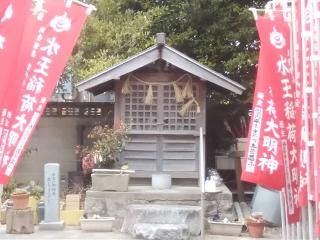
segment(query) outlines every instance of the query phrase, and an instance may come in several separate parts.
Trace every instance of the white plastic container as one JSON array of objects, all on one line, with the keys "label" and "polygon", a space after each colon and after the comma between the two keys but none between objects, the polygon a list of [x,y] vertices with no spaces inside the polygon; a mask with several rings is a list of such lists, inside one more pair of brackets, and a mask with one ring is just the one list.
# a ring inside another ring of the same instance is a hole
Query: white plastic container
[{"label": "white plastic container", "polygon": [[205,182],[205,192],[215,192],[217,191],[216,186],[217,185],[215,180],[214,180],[212,176],[210,179],[206,179]]},{"label": "white plastic container", "polygon": [[243,223],[237,222],[228,223],[212,221],[213,220],[208,220],[209,229],[208,230],[209,233],[215,235],[222,235],[235,236],[239,236],[241,233],[243,225]]},{"label": "white plastic container", "polygon": [[152,174],[152,187],[155,189],[170,189],[172,184],[172,180],[171,175],[167,174]]}]

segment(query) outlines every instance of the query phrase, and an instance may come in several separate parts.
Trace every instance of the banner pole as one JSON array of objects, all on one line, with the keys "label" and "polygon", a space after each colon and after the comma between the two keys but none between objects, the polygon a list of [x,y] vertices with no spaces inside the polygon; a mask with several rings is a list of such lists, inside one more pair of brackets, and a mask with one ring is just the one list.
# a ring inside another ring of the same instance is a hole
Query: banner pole
[{"label": "banner pole", "polygon": [[288,207],[287,202],[285,196],[285,190],[284,188],[282,192],[283,194],[284,201],[285,217],[285,224],[286,236],[287,240],[291,240],[290,235],[290,224],[288,222]]},{"label": "banner pole", "polygon": [[296,235],[296,227],[295,229],[296,225],[295,224],[291,224],[291,239],[295,239],[294,240],[298,238],[294,235]]},{"label": "banner pole", "polygon": [[200,181],[201,195],[201,240],[205,240],[205,227],[204,216],[205,218],[204,209],[204,197],[205,193],[204,184],[205,171],[204,152],[204,147],[203,134],[203,130],[201,126],[200,129],[200,149],[199,147],[200,155],[199,167],[200,173],[200,178],[199,183]]},{"label": "banner pole", "polygon": [[310,157],[309,134],[308,111],[308,93],[306,93],[307,87],[308,87],[307,82],[307,77],[306,72],[307,74],[306,53],[306,44],[305,37],[306,39],[305,32],[306,32],[305,25],[306,21],[305,17],[306,13],[306,9],[305,2],[301,0],[301,16],[302,34],[301,38],[302,40],[302,52],[303,84],[303,89],[304,109],[303,114],[304,114],[303,118],[305,129],[305,137],[304,135],[306,142],[306,156],[307,187],[307,191],[308,207],[307,205],[308,213],[308,224],[309,240],[313,240],[313,212],[311,198],[311,188],[310,161]]},{"label": "banner pole", "polygon": [[284,191],[283,188],[281,192],[280,190],[280,204],[281,218],[281,222],[282,238],[283,240],[287,240],[286,227],[287,227],[286,224],[286,217],[285,204],[285,200],[283,192]]},{"label": "banner pole", "polygon": [[[296,0],[294,0],[290,2],[292,6],[291,8],[292,12],[291,17],[292,15],[292,28],[293,36],[292,40],[293,44],[293,49],[294,53],[292,58],[294,65],[294,75],[296,79],[300,77],[303,82],[303,78],[301,77],[301,73],[299,73],[299,68],[298,64],[299,64],[298,56],[294,55],[298,52],[298,55],[301,47],[303,46],[299,46],[298,39],[303,37],[301,35],[299,36],[297,28],[297,22],[302,20],[301,19],[297,19],[296,10]],[[307,230],[308,226],[307,221],[307,211],[306,207],[300,207],[301,209],[301,213],[300,220],[297,224],[297,239],[300,240],[300,239],[307,240],[308,236]],[[301,139],[297,139],[300,141],[301,143]],[[301,156],[301,153],[298,155]],[[301,90],[300,95],[302,91]]]},{"label": "banner pole", "polygon": [[302,216],[302,238],[303,240],[307,240],[308,239],[308,235],[307,228],[308,230],[307,215],[307,209],[306,207],[302,207],[302,212],[301,210]]},{"label": "banner pole", "polygon": [[78,0],[70,0],[73,2],[84,7],[91,8],[94,10],[96,10],[96,9],[93,5],[84,3]]},{"label": "banner pole", "polygon": [[[311,66],[312,94],[312,122],[313,126],[312,131],[312,140],[314,144],[313,149],[314,174],[314,179],[315,205],[315,220],[316,218],[315,224],[317,224],[319,220],[319,207],[318,205],[319,199],[318,170],[318,164],[316,144],[317,134],[317,120],[318,116],[317,112],[316,83],[316,76],[315,78],[316,70],[316,64],[320,61],[315,58],[316,54],[317,55],[315,43],[315,37],[318,38],[319,33],[319,25],[314,13],[313,9],[318,9],[317,2],[319,1],[312,0],[311,3],[310,15],[311,19],[310,27],[311,49],[310,58]],[[318,239],[318,236],[315,237]],[[317,228],[317,226],[314,227]]]},{"label": "banner pole", "polygon": [[301,240],[301,220],[295,224],[297,224],[297,240]]},{"label": "banner pole", "polygon": [[[297,42],[298,34],[297,26],[296,5],[296,1],[294,0],[292,1],[291,2],[291,22],[290,26],[291,36],[291,58],[293,69],[293,74],[295,83],[295,87],[296,97],[299,97],[297,96],[298,90],[301,95],[300,88],[297,87],[297,82],[299,81],[300,83],[300,76],[298,71],[299,67],[298,66],[299,62],[298,57],[296,59],[296,54],[299,54],[299,51],[301,46],[298,46],[298,40]],[[302,236],[302,232],[301,228],[302,220],[301,213],[302,209],[300,205],[300,219],[296,224],[296,238],[297,240],[301,240]],[[300,139],[296,139],[296,141],[299,141],[297,147],[298,149],[300,146],[301,139],[299,138]],[[301,149],[298,151],[299,153],[298,157],[299,157]],[[297,106],[296,105],[296,110],[297,110]],[[297,116],[296,114],[296,118],[297,120]],[[300,131],[301,133],[301,128]],[[297,115],[297,111],[296,112]]]}]

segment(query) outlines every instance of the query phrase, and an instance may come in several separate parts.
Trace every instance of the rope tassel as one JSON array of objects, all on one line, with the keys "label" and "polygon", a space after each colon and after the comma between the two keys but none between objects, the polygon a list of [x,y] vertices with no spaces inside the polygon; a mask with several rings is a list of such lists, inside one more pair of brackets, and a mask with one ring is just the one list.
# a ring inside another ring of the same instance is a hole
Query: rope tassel
[{"label": "rope tassel", "polygon": [[153,103],[153,91],[152,84],[149,84],[148,92],[147,93],[144,103],[147,105],[152,105]]},{"label": "rope tassel", "polygon": [[172,83],[174,89],[176,102],[178,103],[183,102],[184,98],[183,98],[181,90],[179,86],[174,82],[173,81],[173,85]]},{"label": "rope tassel", "polygon": [[123,95],[125,95],[129,94],[131,89],[130,88],[130,75],[129,75],[123,84],[122,90],[121,91]]},{"label": "rope tassel", "polygon": [[186,117],[187,112],[188,114],[191,109],[193,102],[194,104],[194,99],[189,100],[186,104],[184,104],[179,112],[180,116],[184,117],[185,115]]},{"label": "rope tassel", "polygon": [[182,95],[184,99],[189,99],[193,97],[192,81],[190,77],[186,84],[182,92]]}]

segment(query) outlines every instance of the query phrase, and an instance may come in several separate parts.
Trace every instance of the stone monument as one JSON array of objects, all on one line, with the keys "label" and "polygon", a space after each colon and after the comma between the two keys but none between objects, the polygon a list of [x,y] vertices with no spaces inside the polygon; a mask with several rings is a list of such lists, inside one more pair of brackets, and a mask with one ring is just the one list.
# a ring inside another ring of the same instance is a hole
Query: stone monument
[{"label": "stone monument", "polygon": [[45,207],[44,220],[40,222],[39,228],[42,230],[62,230],[64,227],[64,222],[60,220],[60,165],[57,163],[49,163],[44,166],[44,187]]}]

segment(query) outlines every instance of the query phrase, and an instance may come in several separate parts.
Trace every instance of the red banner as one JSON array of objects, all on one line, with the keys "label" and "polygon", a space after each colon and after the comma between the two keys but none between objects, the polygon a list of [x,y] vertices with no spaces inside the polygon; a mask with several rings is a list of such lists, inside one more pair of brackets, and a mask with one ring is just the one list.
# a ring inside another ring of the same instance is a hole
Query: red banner
[{"label": "red banner", "polygon": [[[9,77],[13,69],[13,68],[19,48],[17,47],[20,44],[24,29],[24,23],[26,19],[28,9],[31,7],[32,0],[20,1],[11,1],[7,0],[5,1],[1,1],[0,6],[0,56],[1,70],[0,93],[0,110],[3,94],[7,88],[7,85],[9,81]],[[15,31],[12,31],[12,24],[16,24]]]},{"label": "red banner", "polygon": [[271,19],[267,16],[259,17],[256,24],[258,29],[261,45],[259,60],[259,65],[254,98],[247,150],[245,155],[246,163],[242,173],[242,180],[256,183],[268,188],[280,190],[285,186],[288,210],[288,217],[290,224],[299,220],[298,193],[299,179],[296,140],[295,108],[294,103],[294,88],[290,63],[290,33],[288,24],[281,15],[276,15]]},{"label": "red banner", "polygon": [[15,87],[20,91],[12,91],[8,93],[7,99],[11,99],[6,103],[12,115],[8,131],[8,136],[5,142],[5,147],[0,168],[0,183],[6,184],[16,168],[19,159],[33,131],[58,80],[69,57],[87,17],[88,9],[77,4],[71,4],[68,6],[71,1],[55,0],[45,1],[36,1],[34,6],[26,24],[26,28],[32,33],[24,36],[23,47],[24,51],[20,53],[19,67],[11,77]]},{"label": "red banner", "polygon": [[[10,89],[9,86],[11,87],[10,77],[13,71],[16,69],[17,65],[16,61],[18,57],[19,47],[22,40],[23,33],[24,33],[25,23],[28,11],[31,7],[32,0],[19,1],[13,0],[6,0],[0,2],[0,56],[1,70],[0,93],[0,153],[1,151],[1,139],[7,135],[7,132],[3,131],[4,126],[8,126],[7,116],[8,110],[3,108],[3,103],[5,99],[5,93]],[[13,25],[15,30],[13,32]],[[1,152],[0,154],[0,160],[1,158]]]}]

